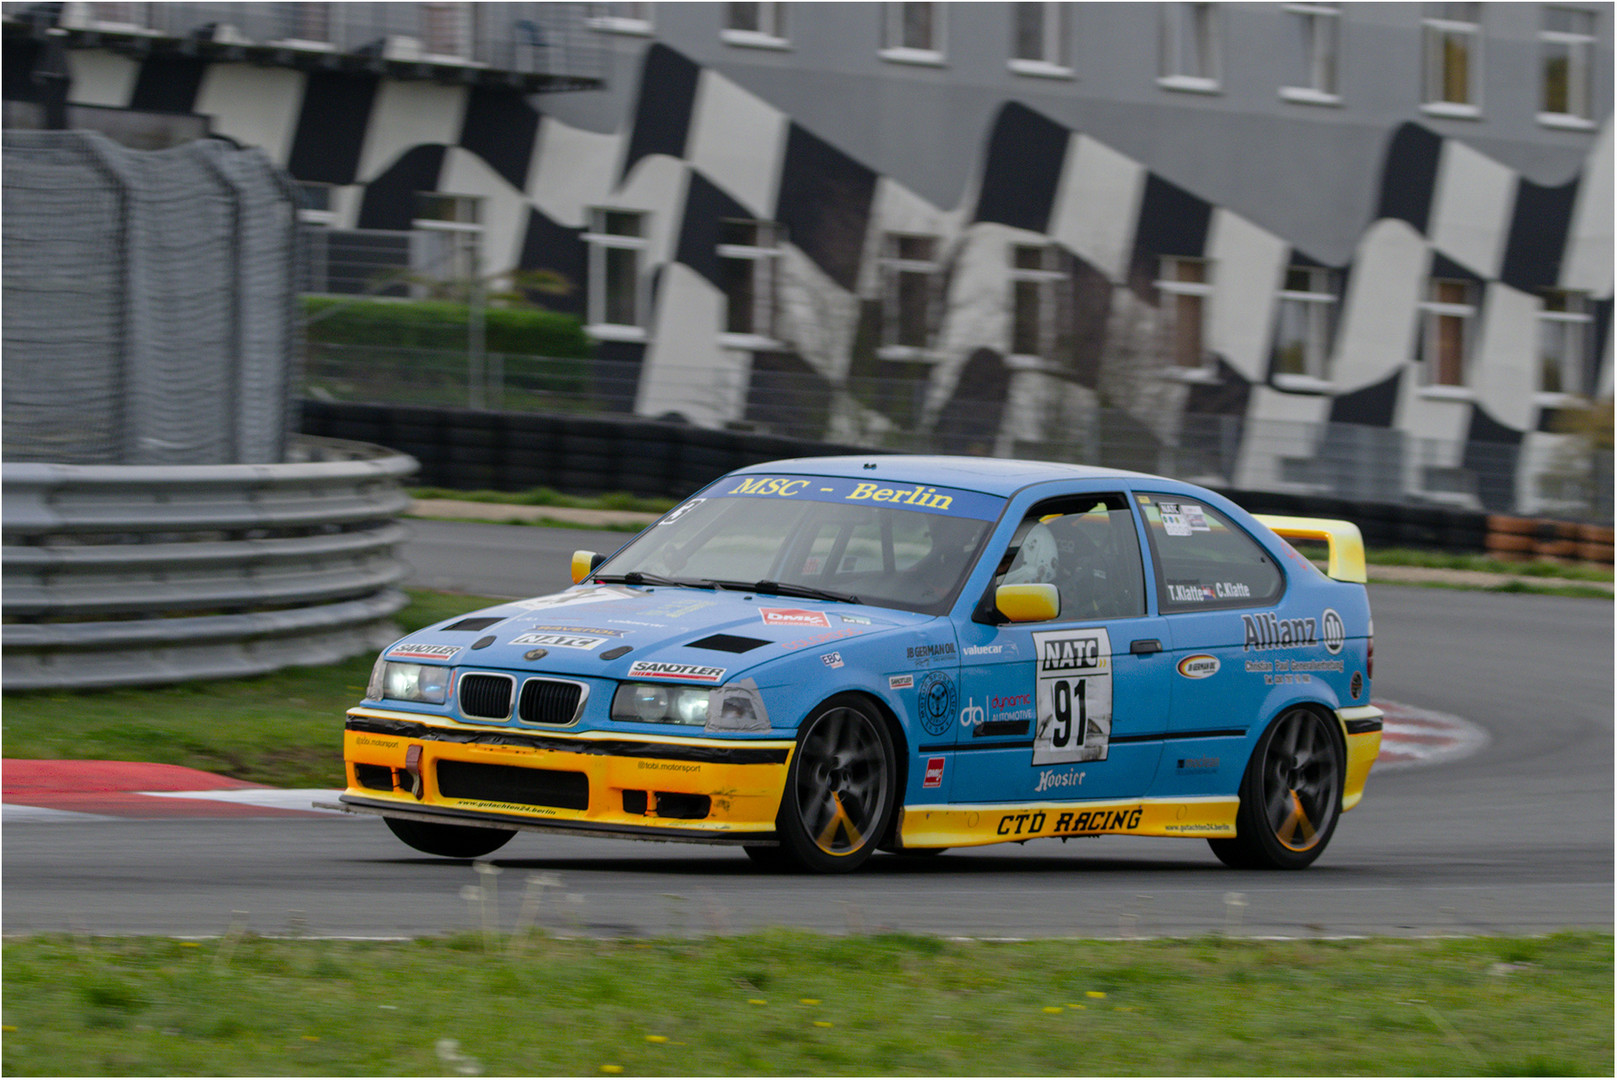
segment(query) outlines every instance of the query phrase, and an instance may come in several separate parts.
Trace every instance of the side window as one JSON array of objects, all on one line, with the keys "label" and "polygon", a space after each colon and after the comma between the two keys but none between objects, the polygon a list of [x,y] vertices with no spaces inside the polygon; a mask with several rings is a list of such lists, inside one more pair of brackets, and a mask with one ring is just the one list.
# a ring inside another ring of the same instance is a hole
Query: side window
[{"label": "side window", "polygon": [[1251,538],[1214,509],[1184,496],[1139,494],[1137,498],[1144,517],[1156,567],[1160,611],[1166,613],[1264,605],[1273,602],[1283,591],[1284,580],[1273,559]]},{"label": "side window", "polygon": [[1044,583],[1057,585],[1061,598],[1060,620],[1077,621],[1133,617],[1145,614],[1143,570],[1135,524],[1124,495],[1109,494],[1065,498],[1038,504],[1021,523],[1003,558],[994,585]]}]

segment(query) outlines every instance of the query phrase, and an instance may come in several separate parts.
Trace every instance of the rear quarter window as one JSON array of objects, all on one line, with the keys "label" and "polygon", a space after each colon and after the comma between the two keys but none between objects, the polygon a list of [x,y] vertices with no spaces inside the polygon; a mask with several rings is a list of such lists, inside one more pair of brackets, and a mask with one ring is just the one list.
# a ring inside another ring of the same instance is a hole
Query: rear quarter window
[{"label": "rear quarter window", "polygon": [[1159,611],[1170,613],[1272,605],[1284,591],[1284,578],[1272,557],[1255,540],[1219,512],[1192,497],[1163,494],[1137,494],[1137,499],[1151,545],[1158,589]]}]

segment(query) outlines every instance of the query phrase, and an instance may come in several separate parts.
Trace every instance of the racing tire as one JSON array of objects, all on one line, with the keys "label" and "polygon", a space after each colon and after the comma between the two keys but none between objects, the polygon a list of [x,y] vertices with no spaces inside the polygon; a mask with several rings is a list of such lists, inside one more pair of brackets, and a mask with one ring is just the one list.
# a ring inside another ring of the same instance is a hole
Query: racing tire
[{"label": "racing tire", "polygon": [[1211,850],[1224,864],[1237,869],[1302,869],[1313,863],[1326,848],[1339,819],[1345,771],[1344,752],[1337,734],[1323,716],[1308,707],[1294,707],[1281,714],[1258,741],[1240,785],[1235,838],[1209,838]]},{"label": "racing tire", "polygon": [[888,833],[897,805],[895,752],[892,737],[883,719],[867,700],[855,694],[840,694],[826,701],[801,725],[777,820],[780,851],[803,868],[820,873],[843,873],[855,870],[873,854]]},{"label": "racing tire", "polygon": [[517,833],[512,830],[442,824],[385,816],[384,821],[396,837],[412,848],[427,854],[449,858],[472,859],[491,853],[506,844]]}]

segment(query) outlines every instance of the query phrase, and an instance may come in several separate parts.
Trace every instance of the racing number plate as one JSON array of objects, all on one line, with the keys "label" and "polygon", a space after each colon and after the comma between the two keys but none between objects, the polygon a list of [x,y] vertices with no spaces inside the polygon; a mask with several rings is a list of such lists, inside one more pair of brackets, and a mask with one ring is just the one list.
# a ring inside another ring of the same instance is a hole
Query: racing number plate
[{"label": "racing number plate", "polygon": [[1038,722],[1032,760],[1034,766],[1106,759],[1112,720],[1111,652],[1107,630],[1103,629],[1034,632],[1033,636],[1038,666],[1036,696]]}]

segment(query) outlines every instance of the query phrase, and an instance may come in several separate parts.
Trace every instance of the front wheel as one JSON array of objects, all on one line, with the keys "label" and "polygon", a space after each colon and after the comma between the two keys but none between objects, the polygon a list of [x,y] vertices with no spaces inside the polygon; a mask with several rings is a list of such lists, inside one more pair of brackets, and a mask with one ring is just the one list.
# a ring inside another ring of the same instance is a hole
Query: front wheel
[{"label": "front wheel", "polygon": [[1246,869],[1302,869],[1319,858],[1333,834],[1339,814],[1344,776],[1343,755],[1339,741],[1326,720],[1312,709],[1295,708],[1283,713],[1258,741],[1242,781],[1235,837],[1208,840],[1213,852],[1228,866]]},{"label": "front wheel", "polygon": [[874,853],[890,825],[896,804],[895,757],[891,734],[871,703],[848,693],[828,700],[801,727],[777,822],[781,851],[807,869],[835,874],[855,870]]},{"label": "front wheel", "polygon": [[450,858],[470,859],[491,853],[507,843],[516,833],[510,830],[442,824],[401,818],[385,817],[384,821],[397,838],[416,850],[433,855]]}]

